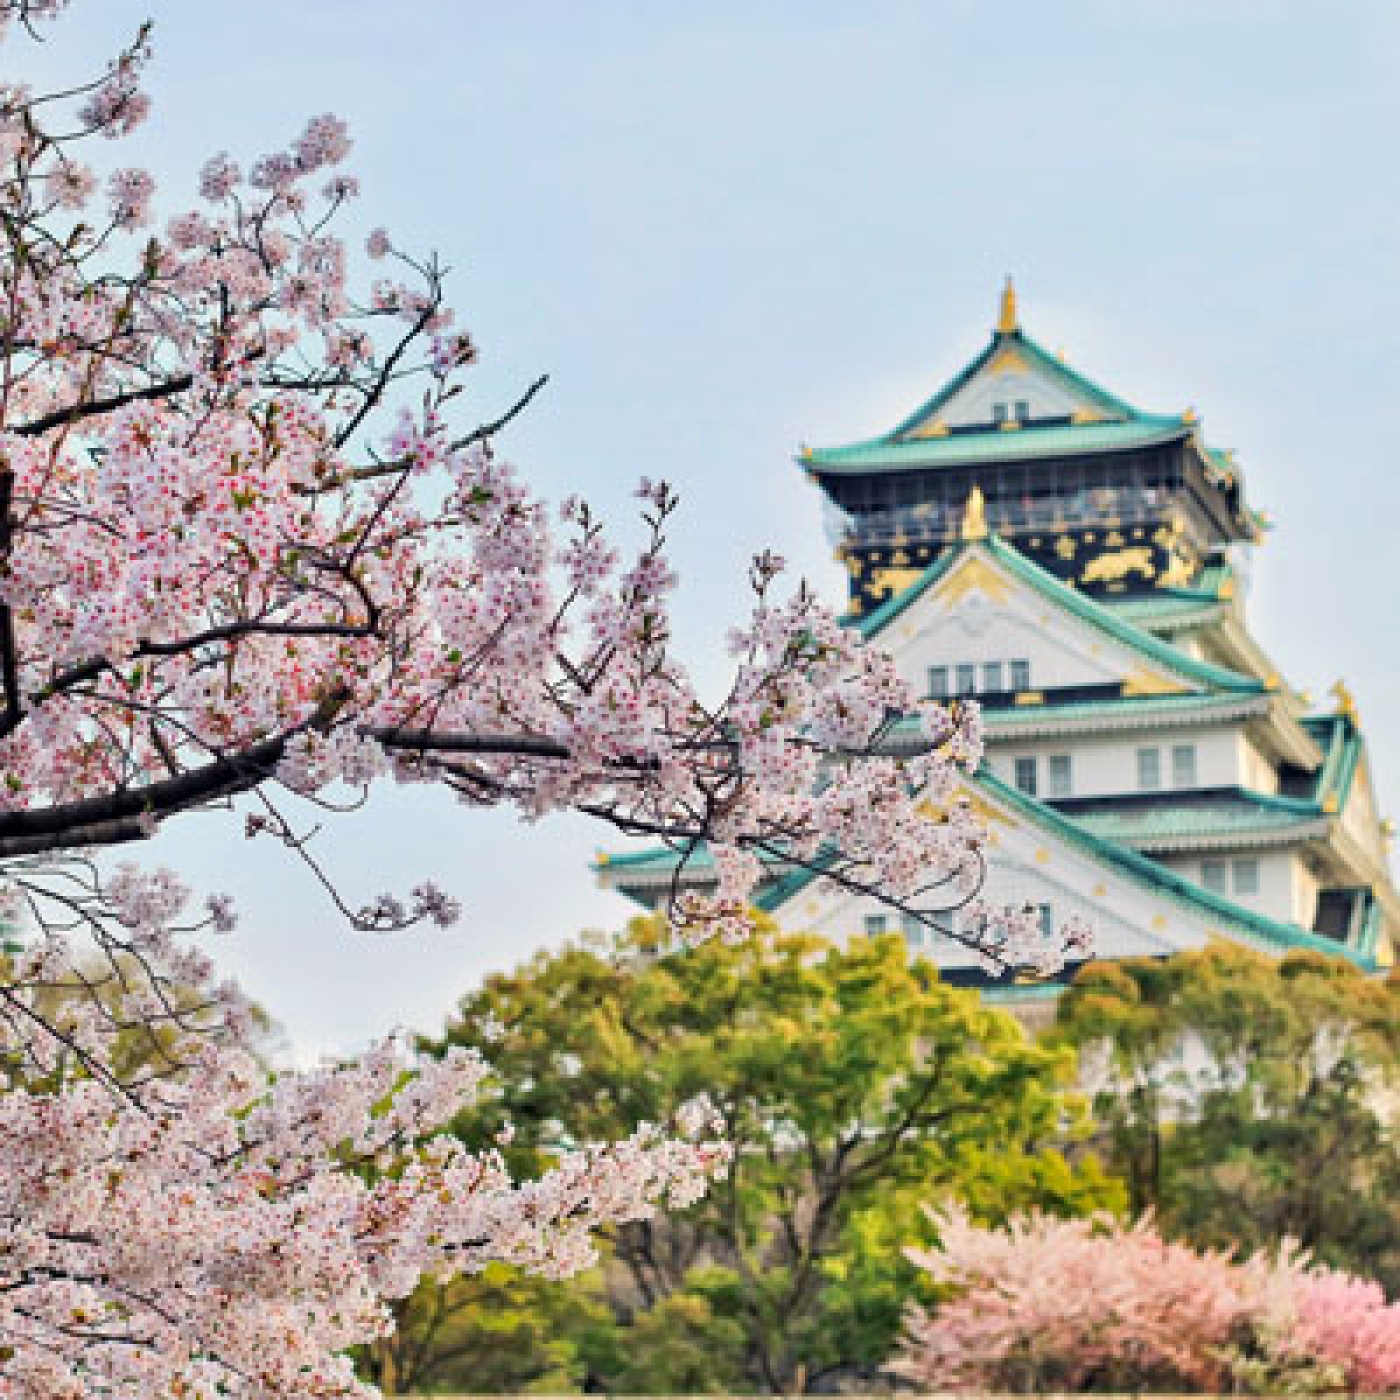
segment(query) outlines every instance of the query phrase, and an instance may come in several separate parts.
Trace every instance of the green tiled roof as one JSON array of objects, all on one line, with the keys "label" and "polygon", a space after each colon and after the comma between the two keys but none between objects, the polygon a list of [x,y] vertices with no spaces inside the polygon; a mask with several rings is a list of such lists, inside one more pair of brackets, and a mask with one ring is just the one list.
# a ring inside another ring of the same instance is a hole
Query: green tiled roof
[{"label": "green tiled roof", "polygon": [[[798,459],[805,468],[828,474],[913,468],[992,464],[1007,460],[1090,454],[1148,446],[1185,437],[1194,430],[1194,421],[1181,416],[1145,414],[1071,368],[1018,330],[994,333],[984,350],[893,430],[877,437],[839,447],[808,449]],[[1104,416],[1097,422],[1027,426],[1012,430],[951,431],[945,436],[917,436],[919,429],[937,416],[939,410],[1003,350],[1014,350],[1040,373],[1060,384],[1071,395]],[[1234,470],[1224,454],[1210,453],[1212,463],[1219,456],[1220,470]]]},{"label": "green tiled roof", "polygon": [[[598,857],[597,865],[601,868],[623,868],[647,871],[673,869],[682,861],[683,853],[666,845],[635,852],[611,853]],[[713,868],[713,859],[706,845],[698,845],[684,857],[687,865],[698,870],[709,870]]]},{"label": "green tiled roof", "polygon": [[1000,729],[1014,730],[1020,724],[1030,725],[1038,721],[1095,717],[1127,717],[1159,720],[1185,714],[1205,719],[1215,710],[1232,712],[1240,705],[1242,697],[1234,694],[1223,696],[1213,693],[1178,693],[1152,696],[1136,696],[990,710],[983,710],[983,725],[994,732]]},{"label": "green tiled roof", "polygon": [[1148,625],[1171,621],[1180,617],[1196,616],[1223,606],[1222,587],[1234,579],[1234,571],[1227,563],[1207,564],[1187,588],[1157,589],[1148,592],[1105,595],[1098,600],[1117,616]]},{"label": "green tiled roof", "polygon": [[1356,725],[1343,714],[1335,715],[1304,718],[1302,723],[1323,750],[1324,760],[1318,774],[1313,796],[1316,802],[1321,803],[1334,796],[1339,811],[1345,807],[1364,748],[1364,741]]},{"label": "green tiled roof", "polygon": [[[1305,948],[1342,955],[1366,969],[1375,968],[1372,948],[1350,948],[1318,934],[1268,918],[1209,891],[1149,857],[1094,832],[1076,818],[1061,813],[1002,781],[984,765],[975,776],[975,782],[986,790],[989,796],[1022,815],[1027,821],[1124,875],[1135,884],[1149,887],[1203,917],[1229,925],[1278,950]],[[804,868],[784,875],[754,900],[760,908],[772,912],[818,878],[818,873]],[[650,864],[652,869],[663,870],[680,859],[672,850],[641,852],[637,858],[612,857],[607,866]],[[1312,804],[1284,798],[1267,798],[1264,805],[1277,805],[1280,811],[1293,807],[1315,812]]]},{"label": "green tiled roof", "polygon": [[1206,838],[1285,835],[1296,828],[1325,819],[1320,807],[1312,801],[1257,793],[1240,787],[1200,797],[1174,798],[1168,793],[1149,805],[1108,801],[1092,806],[1069,805],[1064,810],[1078,826],[1102,839],[1138,846]]},{"label": "green tiled roof", "polygon": [[821,474],[944,467],[993,465],[1006,461],[1073,456],[1151,446],[1186,437],[1193,426],[1174,417],[1151,416],[1130,421],[1029,426],[1017,429],[951,433],[947,436],[898,440],[883,437],[835,448],[813,449],[799,459],[802,465]]},{"label": "green tiled roof", "polygon": [[911,586],[853,623],[866,638],[877,635],[950,571],[966,549],[981,548],[1038,593],[1116,641],[1176,675],[1215,690],[1257,693],[1265,689],[1257,679],[1196,659],[1064,583],[993,533],[978,541],[960,541],[948,547]]},{"label": "green tiled roof", "polygon": [[[1115,697],[1067,702],[982,709],[983,729],[992,735],[1011,735],[1061,721],[1094,720],[1109,722],[1129,721],[1115,727],[1131,728],[1138,720],[1151,725],[1178,719],[1184,722],[1209,722],[1213,716],[1235,717],[1243,706],[1247,714],[1262,708],[1263,695],[1187,692],[1175,694]],[[902,718],[891,723],[886,734],[892,748],[900,750],[923,740],[922,722],[915,718]]]}]

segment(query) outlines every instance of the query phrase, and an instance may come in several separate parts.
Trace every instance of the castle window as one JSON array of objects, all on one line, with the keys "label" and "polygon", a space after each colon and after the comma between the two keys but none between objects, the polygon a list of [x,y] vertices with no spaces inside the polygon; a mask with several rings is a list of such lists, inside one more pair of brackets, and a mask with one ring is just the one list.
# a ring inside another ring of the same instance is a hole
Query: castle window
[{"label": "castle window", "polygon": [[1172,747],[1172,783],[1175,788],[1190,788],[1195,787],[1197,780],[1196,749],[1194,745],[1178,745]]},{"label": "castle window", "polygon": [[998,402],[993,404],[993,423],[1000,424],[1008,420],[1008,405],[1004,402]]},{"label": "castle window", "polygon": [[1048,760],[1048,792],[1050,797],[1069,797],[1072,792],[1072,776],[1071,755],[1051,755]]},{"label": "castle window", "polygon": [[866,936],[871,937],[879,936],[885,933],[887,928],[887,920],[885,915],[867,915],[864,919],[864,929]]},{"label": "castle window", "polygon": [[972,695],[976,693],[976,665],[968,663],[959,663],[956,669],[957,695]]},{"label": "castle window", "polygon": [[904,914],[902,921],[902,925],[905,938],[910,947],[919,947],[924,942],[925,928],[921,920],[916,915]]},{"label": "castle window", "polygon": [[1201,884],[1209,891],[1222,895],[1228,893],[1228,873],[1227,862],[1220,860],[1208,860],[1201,863]]},{"label": "castle window", "polygon": [[928,698],[933,699],[944,699],[948,697],[949,674],[948,667],[944,666],[929,667],[928,674]]},{"label": "castle window", "polygon": [[1136,752],[1138,780],[1138,787],[1143,790],[1155,790],[1161,787],[1161,772],[1160,751],[1156,748],[1139,748]]},{"label": "castle window", "polygon": [[983,690],[987,693],[997,693],[1003,691],[1003,666],[1001,662],[989,662],[983,666]]},{"label": "castle window", "polygon": [[1016,788],[1029,795],[1035,796],[1038,788],[1037,777],[1037,762],[1034,757],[1016,758],[1014,768],[1014,780]]},{"label": "castle window", "polygon": [[1014,691],[1024,691],[1030,689],[1031,684],[1029,660],[1023,659],[1016,659],[1009,662],[1010,672],[1010,688]]},{"label": "castle window", "polygon": [[1029,403],[1025,400],[1017,400],[1015,406],[1016,414],[1016,418],[1023,423],[1029,421]]},{"label": "castle window", "polygon": [[1036,906],[1041,932],[1044,937],[1048,940],[1054,936],[1054,924],[1053,907],[1047,903],[1043,903]]},{"label": "castle window", "polygon": [[1257,895],[1260,890],[1259,860],[1252,858],[1234,860],[1233,865],[1233,888],[1235,895]]}]

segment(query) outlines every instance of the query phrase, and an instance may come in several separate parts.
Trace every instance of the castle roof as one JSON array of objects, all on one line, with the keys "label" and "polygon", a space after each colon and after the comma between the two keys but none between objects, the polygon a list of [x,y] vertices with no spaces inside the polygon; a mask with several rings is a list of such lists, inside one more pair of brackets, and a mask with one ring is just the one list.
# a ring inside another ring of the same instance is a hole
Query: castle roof
[{"label": "castle roof", "polygon": [[956,541],[943,551],[911,585],[869,613],[848,620],[866,639],[877,637],[921,597],[951,573],[969,552],[979,552],[1057,608],[1069,613],[1104,636],[1193,685],[1215,692],[1262,693],[1267,688],[1260,680],[1196,658],[1139,625],[1116,609],[1105,605],[1068,586],[992,532],[979,537]]},{"label": "castle roof", "polygon": [[[1142,411],[1049,352],[1020,328],[1009,278],[998,322],[983,350],[916,409],[886,433],[839,446],[803,447],[796,461],[812,476],[827,479],[919,470],[991,468],[1005,464],[1122,453],[1177,443],[1188,444],[1209,479],[1227,488],[1248,533],[1265,528],[1263,519],[1243,504],[1243,481],[1232,453],[1206,444],[1194,409],[1165,414]],[[1027,415],[1005,412],[1024,396]],[[993,420],[992,400],[1003,413]]]}]

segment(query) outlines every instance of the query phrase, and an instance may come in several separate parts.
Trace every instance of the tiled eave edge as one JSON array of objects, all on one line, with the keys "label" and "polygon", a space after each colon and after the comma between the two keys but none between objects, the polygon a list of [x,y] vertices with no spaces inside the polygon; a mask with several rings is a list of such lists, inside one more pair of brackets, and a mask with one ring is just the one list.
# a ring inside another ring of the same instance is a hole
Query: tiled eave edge
[{"label": "tiled eave edge", "polygon": [[1150,834],[1139,837],[1121,833],[1101,838],[1150,855],[1292,846],[1301,842],[1328,839],[1333,823],[1330,818],[1322,817],[1313,820],[1276,827],[1202,833],[1189,832]]},{"label": "tiled eave edge", "polygon": [[1138,627],[1155,635],[1166,637],[1183,632],[1198,630],[1219,623],[1225,615],[1225,606],[1216,602],[1193,610],[1172,611],[1164,609],[1155,613],[1145,610],[1140,613],[1130,608],[1113,608],[1118,615]]},{"label": "tiled eave edge", "polygon": [[[984,732],[989,741],[1088,733],[1211,725],[1264,716],[1270,713],[1272,697],[1266,694],[1203,702],[1174,709],[1145,707],[1139,711],[1128,705],[1115,709],[1115,701],[1104,701],[1102,710],[1074,715],[1043,715],[1033,706],[1001,710],[983,710],[982,717]],[[905,753],[920,751],[928,745],[916,723],[893,729],[880,747],[882,752]]]},{"label": "tiled eave edge", "polygon": [[1102,712],[1072,716],[1037,716],[1034,707],[1017,710],[983,712],[984,730],[990,739],[1050,736],[1072,733],[1133,730],[1207,725],[1267,715],[1271,706],[1271,696],[1261,695],[1224,703],[1136,712],[1126,707],[1117,713],[1107,704]]}]

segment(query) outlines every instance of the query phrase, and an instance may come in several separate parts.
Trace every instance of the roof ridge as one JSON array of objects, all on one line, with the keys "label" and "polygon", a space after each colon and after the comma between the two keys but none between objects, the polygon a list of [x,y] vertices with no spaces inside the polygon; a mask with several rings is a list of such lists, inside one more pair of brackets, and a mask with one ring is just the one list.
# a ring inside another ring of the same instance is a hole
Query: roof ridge
[{"label": "roof ridge", "polygon": [[1015,334],[1022,346],[1038,358],[1043,367],[1075,388],[1125,416],[1130,421],[1158,418],[1165,415],[1148,414],[1109,391],[1081,372],[1072,368],[1057,355],[1052,355],[1027,334],[1019,330]]}]

